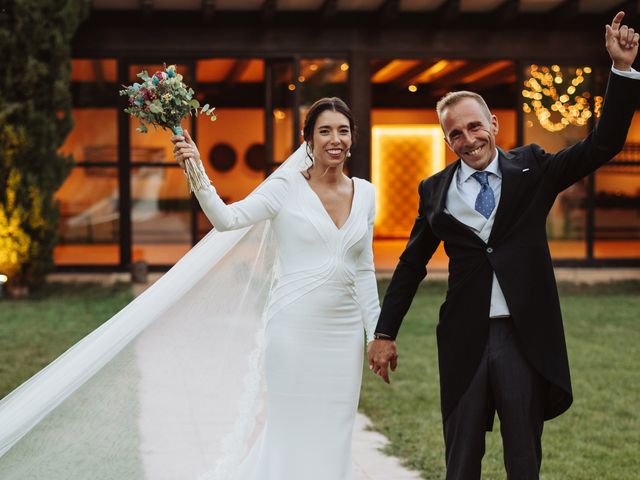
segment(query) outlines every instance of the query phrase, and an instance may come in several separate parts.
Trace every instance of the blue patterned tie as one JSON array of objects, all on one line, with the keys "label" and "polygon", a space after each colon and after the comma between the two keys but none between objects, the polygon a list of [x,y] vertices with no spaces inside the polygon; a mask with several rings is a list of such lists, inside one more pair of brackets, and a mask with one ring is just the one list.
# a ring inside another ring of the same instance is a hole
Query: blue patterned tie
[{"label": "blue patterned tie", "polygon": [[471,176],[480,183],[481,187],[475,202],[475,210],[482,214],[485,218],[489,218],[495,206],[495,199],[493,190],[489,184],[488,179],[489,172],[476,172]]}]

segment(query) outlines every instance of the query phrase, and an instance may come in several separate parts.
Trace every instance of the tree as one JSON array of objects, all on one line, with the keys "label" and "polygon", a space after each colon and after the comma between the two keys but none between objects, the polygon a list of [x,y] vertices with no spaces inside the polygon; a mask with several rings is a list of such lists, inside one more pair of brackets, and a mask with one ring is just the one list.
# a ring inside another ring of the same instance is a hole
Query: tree
[{"label": "tree", "polygon": [[0,56],[3,60],[0,75],[0,273],[7,274],[12,285],[37,286],[53,268],[53,249],[57,240],[59,208],[53,196],[67,177],[73,164],[73,158],[57,153],[72,127],[70,80],[70,46],[73,35],[90,10],[90,0],[14,0],[0,3]]}]

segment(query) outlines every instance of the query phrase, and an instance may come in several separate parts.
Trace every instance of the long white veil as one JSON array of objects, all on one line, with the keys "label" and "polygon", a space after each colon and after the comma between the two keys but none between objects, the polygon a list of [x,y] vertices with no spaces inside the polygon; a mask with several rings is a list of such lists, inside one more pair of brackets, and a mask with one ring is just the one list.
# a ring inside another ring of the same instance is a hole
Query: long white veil
[{"label": "long white veil", "polygon": [[[208,471],[206,478],[220,480],[228,478],[246,453],[259,430],[264,384],[262,361],[264,330],[263,312],[277,267],[275,246],[270,222],[266,221],[245,229],[227,232],[212,231],[152,286],[109,320],[0,401],[0,479],[62,479],[194,479]],[[272,176],[281,174],[283,169],[304,170],[309,165],[304,142],[297,150]]]}]

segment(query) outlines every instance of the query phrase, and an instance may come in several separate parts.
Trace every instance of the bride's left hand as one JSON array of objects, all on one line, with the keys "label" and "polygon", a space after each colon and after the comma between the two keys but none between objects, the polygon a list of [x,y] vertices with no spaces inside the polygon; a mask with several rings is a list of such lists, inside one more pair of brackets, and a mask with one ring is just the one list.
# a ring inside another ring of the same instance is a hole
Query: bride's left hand
[{"label": "bride's left hand", "polygon": [[200,160],[200,155],[196,145],[191,138],[189,132],[185,130],[184,132],[184,136],[178,135],[173,135],[170,139],[174,145],[173,153],[176,160],[183,169],[185,168],[185,161],[190,158],[197,162]]}]

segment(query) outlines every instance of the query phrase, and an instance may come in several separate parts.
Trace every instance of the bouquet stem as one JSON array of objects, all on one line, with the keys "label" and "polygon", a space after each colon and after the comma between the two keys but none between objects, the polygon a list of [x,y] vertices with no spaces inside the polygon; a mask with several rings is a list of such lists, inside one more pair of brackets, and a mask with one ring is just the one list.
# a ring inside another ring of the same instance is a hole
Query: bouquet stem
[{"label": "bouquet stem", "polygon": [[[188,158],[185,162],[185,173],[192,190],[197,191],[207,189],[211,184],[202,164],[201,161],[195,161],[194,159]],[[183,135],[184,133],[182,128],[180,125],[171,127],[172,132],[176,135]]]}]

